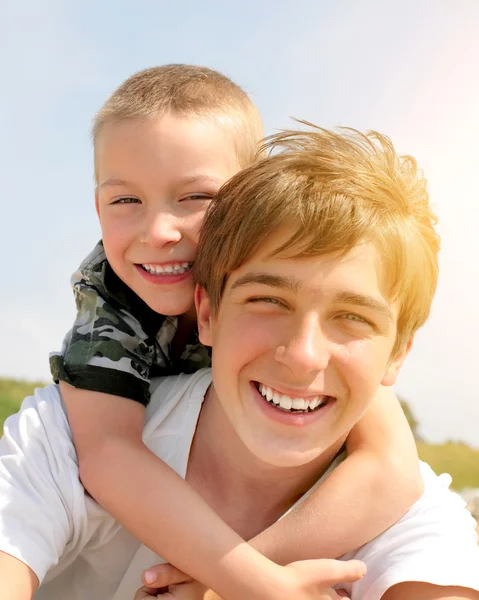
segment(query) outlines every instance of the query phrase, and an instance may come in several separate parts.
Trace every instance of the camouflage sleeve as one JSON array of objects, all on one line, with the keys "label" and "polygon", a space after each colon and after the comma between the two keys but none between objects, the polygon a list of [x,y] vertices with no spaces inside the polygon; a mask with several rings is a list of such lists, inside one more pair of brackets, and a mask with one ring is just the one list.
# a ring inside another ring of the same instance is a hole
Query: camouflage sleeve
[{"label": "camouflage sleeve", "polygon": [[103,288],[101,279],[96,277],[94,272],[81,270],[73,275],[72,281],[77,307],[77,317],[72,329],[65,337],[61,352],[50,354],[50,368],[55,381],[62,380],[77,388],[116,395],[134,400],[146,405],[149,399],[150,368],[158,359],[158,345],[155,338],[147,335],[136,318],[125,309],[117,308],[114,303],[108,302],[108,296]]}]

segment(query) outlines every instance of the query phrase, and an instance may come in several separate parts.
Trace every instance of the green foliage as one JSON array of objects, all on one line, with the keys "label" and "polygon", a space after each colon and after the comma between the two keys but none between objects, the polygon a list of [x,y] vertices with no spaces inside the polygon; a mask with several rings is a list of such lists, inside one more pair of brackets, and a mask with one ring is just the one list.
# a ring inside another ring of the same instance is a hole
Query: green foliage
[{"label": "green foliage", "polygon": [[43,387],[46,383],[36,382],[28,382],[11,379],[6,379],[0,378],[0,434],[3,429],[3,421],[11,414],[17,412],[20,407],[22,400],[27,396],[31,395],[33,391],[36,387]]},{"label": "green foliage", "polygon": [[471,448],[465,444],[460,442],[448,442],[444,444],[428,444],[424,442],[418,442],[418,452],[421,459],[428,463],[437,474],[448,473],[452,476],[452,487],[457,490],[461,490],[466,487],[479,488],[479,451]]}]

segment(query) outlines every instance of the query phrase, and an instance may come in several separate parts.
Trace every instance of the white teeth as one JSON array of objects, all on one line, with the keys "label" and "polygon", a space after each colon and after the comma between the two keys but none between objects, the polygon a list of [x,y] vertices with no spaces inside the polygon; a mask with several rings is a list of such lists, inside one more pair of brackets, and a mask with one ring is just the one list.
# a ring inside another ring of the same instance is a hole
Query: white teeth
[{"label": "white teeth", "polygon": [[142,264],[142,267],[149,273],[158,275],[161,274],[182,274],[189,270],[193,264],[192,262],[184,262],[182,263],[178,263],[167,265],[164,267],[158,265],[146,264]]},{"label": "white teeth", "polygon": [[291,397],[285,395],[281,395],[279,405],[280,403],[281,408],[286,409],[284,410],[289,410],[292,408],[293,402],[292,398],[289,398]]},{"label": "white teeth", "polygon": [[304,398],[294,397],[290,397],[284,394],[280,394],[271,388],[260,383],[258,386],[259,391],[268,402],[273,403],[285,411],[289,411],[293,410],[298,411],[311,411],[325,403],[328,397],[326,396],[316,396],[310,399],[306,400]]},{"label": "white teeth", "polygon": [[301,398],[294,398],[292,401],[292,408],[296,410],[306,410],[307,406],[305,400]]}]

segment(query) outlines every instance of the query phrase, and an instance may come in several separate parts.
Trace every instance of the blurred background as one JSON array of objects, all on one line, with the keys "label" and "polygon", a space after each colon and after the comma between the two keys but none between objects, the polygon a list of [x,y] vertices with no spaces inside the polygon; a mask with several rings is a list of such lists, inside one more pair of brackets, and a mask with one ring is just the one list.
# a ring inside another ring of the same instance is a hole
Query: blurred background
[{"label": "blurred background", "polygon": [[479,393],[476,379],[479,337],[479,144],[479,1],[471,0],[407,0],[397,3],[374,0],[244,0],[237,2],[178,0],[171,2],[148,0],[138,3],[124,1],[0,0],[0,133],[1,206],[0,235],[1,262],[0,335],[0,423],[37,381],[49,381],[48,352],[58,348],[75,315],[68,277],[100,237],[94,206],[92,150],[89,135],[92,116],[116,86],[137,70],[165,63],[182,62],[206,65],[227,74],[252,96],[264,118],[266,134],[292,124],[290,117],[298,117],[326,127],[342,125],[377,130],[390,136],[400,152],[414,155],[425,172],[433,204],[439,216],[443,242],[440,283],[430,320],[419,334],[396,389],[405,402],[420,443],[420,452],[438,470],[452,471],[456,488],[479,487]]}]

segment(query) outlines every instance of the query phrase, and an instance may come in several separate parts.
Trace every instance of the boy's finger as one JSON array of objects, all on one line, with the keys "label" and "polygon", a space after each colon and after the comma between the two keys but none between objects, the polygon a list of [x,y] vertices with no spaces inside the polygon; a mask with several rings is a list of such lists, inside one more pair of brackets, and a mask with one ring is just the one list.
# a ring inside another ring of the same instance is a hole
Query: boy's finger
[{"label": "boy's finger", "polygon": [[183,572],[176,568],[170,564],[166,563],[166,564],[157,565],[148,569],[142,573],[142,581],[147,586],[159,588],[166,587],[170,585],[188,582],[190,582],[191,578]]},{"label": "boy's finger", "polygon": [[316,560],[307,560],[293,563],[289,566],[294,568],[297,573],[301,573],[304,581],[311,585],[319,585],[325,587],[332,587],[338,584],[348,582],[353,582],[363,577],[366,572],[366,566],[360,561],[356,560],[346,561],[342,561],[330,559],[318,559]]},{"label": "boy's finger", "polygon": [[317,563],[316,576],[318,583],[328,586],[332,586],[339,583],[354,582],[362,578],[366,572],[366,567],[363,562],[356,560],[347,561],[329,560],[318,560]]},{"label": "boy's finger", "polygon": [[349,598],[347,592],[344,590],[337,590],[336,592],[339,597]]}]

